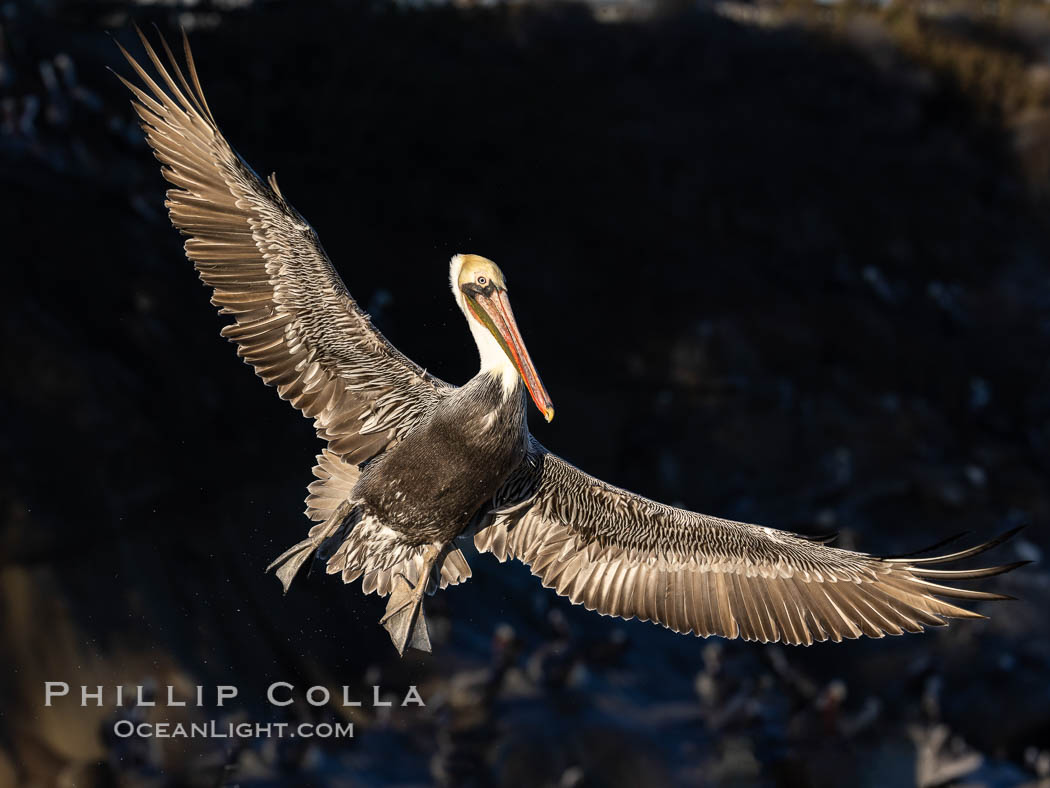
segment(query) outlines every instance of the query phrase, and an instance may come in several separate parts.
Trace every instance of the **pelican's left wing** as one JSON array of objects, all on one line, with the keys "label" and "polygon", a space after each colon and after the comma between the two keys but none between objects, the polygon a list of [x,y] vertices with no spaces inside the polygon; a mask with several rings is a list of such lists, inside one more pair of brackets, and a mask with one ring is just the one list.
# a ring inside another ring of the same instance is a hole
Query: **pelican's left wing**
[{"label": "pelican's left wing", "polygon": [[166,203],[172,223],[188,237],[184,248],[205,282],[213,288],[212,302],[236,320],[221,333],[238,344],[238,352],[279,395],[314,420],[319,436],[329,442],[329,448],[350,465],[367,461],[409,430],[451,387],[422,370],[388,342],[350,296],[323,249],[314,230],[285,199],[272,176],[264,183],[231,147],[221,133],[205,99],[184,33],[183,38],[187,67],[185,75],[165,42],[161,41],[171,68],[167,69],[142,33],[138,32],[160,84],[121,46],[122,52],[144,85],[140,87],[117,75],[136,97],[134,104],[149,143],[162,165],[162,174],[175,187],[168,190]]},{"label": "pelican's left wing", "polygon": [[932,581],[986,577],[1013,569],[1017,564],[972,570],[930,569],[931,565],[976,555],[1008,538],[1011,534],[956,554],[916,559],[888,559],[840,549],[784,531],[725,520],[664,505],[610,485],[575,468],[532,439],[526,458],[494,499],[492,511],[483,519],[474,539],[479,550],[493,553],[501,562],[512,556],[528,564],[545,586],[587,608],[607,615],[653,621],[678,632],[794,644],[920,631],[928,626],[944,626],[946,617],[983,618],[978,614],[942,599],[967,600],[1005,599],[1003,595],[957,588]]}]

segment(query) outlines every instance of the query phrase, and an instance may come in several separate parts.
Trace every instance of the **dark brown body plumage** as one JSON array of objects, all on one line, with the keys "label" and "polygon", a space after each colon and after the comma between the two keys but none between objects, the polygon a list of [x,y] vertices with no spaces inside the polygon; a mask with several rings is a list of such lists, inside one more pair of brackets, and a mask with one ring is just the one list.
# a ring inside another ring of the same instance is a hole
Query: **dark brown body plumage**
[{"label": "dark brown body plumage", "polygon": [[448,543],[466,529],[482,505],[491,499],[522,461],[527,445],[524,388],[519,384],[505,395],[501,381],[494,375],[482,373],[436,405],[432,416],[396,445],[365,466],[352,496],[386,526],[402,534],[407,544],[416,545],[432,542]]}]

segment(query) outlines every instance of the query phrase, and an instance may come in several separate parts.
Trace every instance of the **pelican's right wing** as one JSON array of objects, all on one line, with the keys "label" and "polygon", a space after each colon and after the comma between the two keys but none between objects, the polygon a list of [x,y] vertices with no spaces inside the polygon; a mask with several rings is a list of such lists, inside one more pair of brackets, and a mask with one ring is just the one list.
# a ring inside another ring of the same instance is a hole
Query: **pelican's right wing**
[{"label": "pelican's right wing", "polygon": [[273,177],[265,184],[225,141],[207,104],[184,33],[188,80],[163,39],[171,73],[139,30],[143,45],[164,88],[121,47],[122,52],[143,83],[142,88],[120,77],[137,99],[133,104],[165,178],[175,186],[166,193],[171,222],[186,236],[185,251],[213,292],[211,302],[236,319],[221,333],[238,344],[238,352],[279,395],[314,420],[318,433],[346,463],[358,464],[377,454],[415,425],[450,386],[430,375],[394,348],[376,329],[348,293],[309,224],[286,202]]},{"label": "pelican's right wing", "polygon": [[968,590],[931,582],[985,577],[1010,570],[1019,564],[972,570],[940,570],[928,566],[979,554],[1013,534],[951,555],[914,559],[885,559],[832,547],[780,530],[716,518],[657,503],[589,476],[548,451],[532,438],[527,457],[494,499],[492,510],[475,535],[476,546],[503,561],[511,556],[525,562],[547,587],[577,603],[607,615],[653,621],[678,632],[794,644],[920,631],[928,626],[943,626],[950,617],[981,618],[978,614],[941,599],[984,600],[1009,598],[999,594]]}]

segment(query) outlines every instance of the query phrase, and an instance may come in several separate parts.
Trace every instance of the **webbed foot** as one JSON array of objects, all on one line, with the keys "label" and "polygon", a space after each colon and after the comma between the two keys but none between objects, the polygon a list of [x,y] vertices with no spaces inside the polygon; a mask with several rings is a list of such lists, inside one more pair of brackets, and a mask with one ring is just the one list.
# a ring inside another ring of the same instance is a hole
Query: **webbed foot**
[{"label": "webbed foot", "polygon": [[385,615],[380,622],[387,630],[399,654],[403,655],[405,650],[410,647],[427,653],[432,652],[427,625],[423,609],[423,596],[426,583],[425,575],[414,588],[403,575],[398,575],[393,589],[389,597]]},{"label": "webbed foot", "polygon": [[428,653],[432,650],[426,621],[423,608],[423,599],[430,581],[432,572],[440,551],[431,546],[424,555],[424,562],[415,586],[401,573],[396,576],[388,601],[384,617],[379,621],[387,630],[398,652],[403,656],[405,650],[410,647]]}]

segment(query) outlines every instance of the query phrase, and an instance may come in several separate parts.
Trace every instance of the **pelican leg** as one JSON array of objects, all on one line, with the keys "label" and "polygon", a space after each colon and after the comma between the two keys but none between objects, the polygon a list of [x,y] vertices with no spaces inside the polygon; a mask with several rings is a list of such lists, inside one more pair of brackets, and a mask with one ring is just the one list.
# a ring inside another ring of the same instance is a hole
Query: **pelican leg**
[{"label": "pelican leg", "polygon": [[267,572],[277,567],[276,575],[284,586],[284,593],[288,592],[291,583],[305,562],[312,557],[319,547],[342,526],[353,508],[353,501],[347,500],[342,502],[325,522],[312,528],[308,538],[285,551],[266,568]]},{"label": "pelican leg", "polygon": [[388,632],[400,655],[409,647],[425,652],[431,653],[431,645],[423,608],[423,599],[430,581],[431,575],[441,552],[437,547],[428,546],[423,554],[423,566],[414,586],[401,572],[395,577],[393,589],[390,594],[384,617],[379,621]]}]

